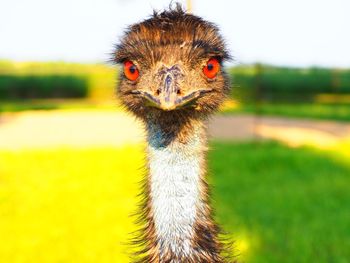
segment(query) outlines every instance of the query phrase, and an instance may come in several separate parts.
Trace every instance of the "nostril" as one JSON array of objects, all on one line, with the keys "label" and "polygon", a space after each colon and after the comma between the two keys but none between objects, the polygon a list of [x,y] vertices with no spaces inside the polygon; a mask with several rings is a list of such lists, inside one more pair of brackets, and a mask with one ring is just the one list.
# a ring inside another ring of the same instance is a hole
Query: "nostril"
[{"label": "nostril", "polygon": [[160,95],[161,92],[160,89],[157,89],[156,91],[156,95]]},{"label": "nostril", "polygon": [[177,93],[178,96],[179,94],[180,96],[181,92],[178,88]]}]

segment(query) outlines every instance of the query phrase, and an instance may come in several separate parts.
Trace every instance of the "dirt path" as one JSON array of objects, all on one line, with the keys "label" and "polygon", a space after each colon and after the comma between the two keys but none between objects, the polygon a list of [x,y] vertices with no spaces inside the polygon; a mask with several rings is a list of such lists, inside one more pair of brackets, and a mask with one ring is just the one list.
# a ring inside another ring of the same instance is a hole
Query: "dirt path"
[{"label": "dirt path", "polygon": [[217,116],[212,120],[209,131],[212,137],[226,139],[247,139],[258,138],[273,139],[281,141],[291,146],[310,145],[319,148],[329,148],[337,145],[345,141],[350,141],[350,123],[343,123],[332,121],[306,120],[304,119],[293,119],[277,117],[258,117],[251,115],[246,115],[242,116],[237,115],[233,116]]},{"label": "dirt path", "polygon": [[106,111],[34,111],[2,115],[0,123],[0,149],[37,148],[42,148],[62,146],[86,147],[103,146],[117,146],[142,142],[144,138],[141,125],[132,117],[120,112]]},{"label": "dirt path", "polygon": [[[120,146],[124,144],[141,143],[144,139],[143,126],[131,116],[122,112],[90,110],[92,111],[35,111],[0,115],[0,149],[44,148],[62,146],[86,147],[103,146]],[[292,146],[297,146],[307,144],[322,148],[332,147],[345,140],[350,140],[350,124],[327,121],[315,121],[266,117],[257,118],[249,115],[236,115],[232,116],[215,116],[209,124],[209,132],[211,137],[217,139],[227,139],[244,140],[256,138],[266,138],[280,140]]]}]

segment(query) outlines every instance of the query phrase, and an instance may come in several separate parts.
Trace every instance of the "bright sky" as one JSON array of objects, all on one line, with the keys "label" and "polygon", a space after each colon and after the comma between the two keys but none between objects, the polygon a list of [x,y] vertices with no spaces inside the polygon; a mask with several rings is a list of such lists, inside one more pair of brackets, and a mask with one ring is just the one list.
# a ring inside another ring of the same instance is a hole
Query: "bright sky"
[{"label": "bright sky", "polygon": [[[193,0],[193,12],[219,25],[232,53],[236,60],[235,64],[258,62],[282,65],[303,66],[317,65],[322,66],[350,67],[350,0],[224,0]],[[127,25],[140,21],[151,14],[153,8],[158,10],[168,7],[170,0],[18,0],[3,0],[0,6],[0,59],[11,59],[23,61],[30,60],[59,60],[85,62],[103,62],[108,60],[113,44],[116,43]],[[186,5],[186,0],[178,1]]]}]

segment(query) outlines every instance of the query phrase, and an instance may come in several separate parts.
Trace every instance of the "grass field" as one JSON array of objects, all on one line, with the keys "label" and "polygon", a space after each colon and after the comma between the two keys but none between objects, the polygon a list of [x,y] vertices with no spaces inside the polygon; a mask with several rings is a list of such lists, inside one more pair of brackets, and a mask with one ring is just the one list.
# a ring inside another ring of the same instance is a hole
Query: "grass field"
[{"label": "grass field", "polygon": [[315,150],[305,148],[293,149],[274,143],[248,144],[216,143],[210,155],[211,169],[214,176],[216,207],[218,207],[218,217],[228,231],[236,234],[238,238],[242,235],[246,239],[247,251],[243,258],[245,262],[344,262],[349,262],[350,256],[350,198],[349,186],[350,180],[350,165],[346,158],[342,158],[339,152],[322,153]]},{"label": "grass field", "polygon": [[101,110],[110,109],[115,111],[121,108],[116,99],[109,98],[111,99],[99,100],[77,99],[47,99],[13,100],[6,100],[0,101],[0,113],[11,112],[17,112],[33,110],[51,110],[64,109],[73,110],[96,109]]},{"label": "grass field", "polygon": [[[127,238],[129,232],[136,229],[128,215],[135,210],[136,203],[137,183],[141,178],[143,159],[142,146],[131,146],[122,148],[75,149],[71,148],[46,150],[0,151],[0,262],[33,262],[37,263],[48,262],[129,262],[125,253],[127,246],[123,245]],[[324,152],[306,148],[294,149],[275,143],[227,143],[216,142],[211,145],[212,150],[209,156],[209,171],[213,176],[211,182],[215,186],[213,194],[218,219],[237,242],[241,260],[245,262],[341,262],[349,262],[350,254],[350,193],[348,189],[350,182],[350,166],[342,154],[334,151]]]},{"label": "grass field", "polygon": [[272,116],[276,116],[296,118],[313,119],[331,120],[344,121],[350,121],[350,103],[335,104],[311,102],[309,103],[271,103],[265,102],[258,104],[241,104],[237,107],[233,108],[232,109],[228,108],[223,111],[224,114],[247,113],[258,114]]},{"label": "grass field", "polygon": [[38,150],[11,152],[0,152],[0,262],[31,262],[35,263],[48,262],[127,262],[127,258],[123,253],[124,247],[120,244],[126,240],[128,233],[133,230],[132,221],[127,217],[134,210],[136,201],[134,197],[137,190],[137,183],[140,178],[140,173],[138,169],[142,164],[142,152],[140,147],[127,147],[122,149],[101,149],[79,150],[74,149]]}]

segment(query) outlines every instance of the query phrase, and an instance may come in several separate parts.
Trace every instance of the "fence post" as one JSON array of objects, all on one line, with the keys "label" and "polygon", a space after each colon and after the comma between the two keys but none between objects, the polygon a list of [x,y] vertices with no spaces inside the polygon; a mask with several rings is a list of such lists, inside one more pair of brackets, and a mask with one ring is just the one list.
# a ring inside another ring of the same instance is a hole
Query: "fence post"
[{"label": "fence post", "polygon": [[188,13],[192,13],[192,0],[187,0],[187,11]]}]

